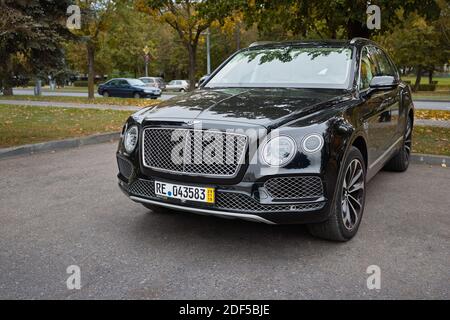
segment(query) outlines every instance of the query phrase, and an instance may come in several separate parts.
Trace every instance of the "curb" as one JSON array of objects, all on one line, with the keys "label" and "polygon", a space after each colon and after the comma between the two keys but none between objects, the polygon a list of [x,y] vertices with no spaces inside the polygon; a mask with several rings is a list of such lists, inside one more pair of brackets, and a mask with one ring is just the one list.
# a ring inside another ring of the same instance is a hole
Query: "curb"
[{"label": "curb", "polygon": [[115,133],[110,133],[87,136],[88,137],[61,140],[32,144],[0,149],[0,159],[8,158],[28,154],[39,153],[49,151],[61,150],[80,147],[80,146],[96,144],[108,142],[120,139],[120,132],[113,132]]},{"label": "curb", "polygon": [[411,162],[413,163],[420,164],[437,165],[445,167],[450,164],[450,157],[446,156],[431,155],[425,154],[412,154],[410,158]]}]

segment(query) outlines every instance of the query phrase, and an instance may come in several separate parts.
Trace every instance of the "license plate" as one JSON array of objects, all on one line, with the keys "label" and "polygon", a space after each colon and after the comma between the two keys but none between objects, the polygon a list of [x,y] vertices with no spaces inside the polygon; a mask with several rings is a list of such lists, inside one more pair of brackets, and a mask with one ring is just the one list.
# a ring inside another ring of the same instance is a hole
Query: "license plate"
[{"label": "license plate", "polygon": [[155,195],[173,199],[186,200],[207,203],[211,204],[215,203],[215,189],[213,188],[198,187],[173,184],[163,182],[155,181]]}]

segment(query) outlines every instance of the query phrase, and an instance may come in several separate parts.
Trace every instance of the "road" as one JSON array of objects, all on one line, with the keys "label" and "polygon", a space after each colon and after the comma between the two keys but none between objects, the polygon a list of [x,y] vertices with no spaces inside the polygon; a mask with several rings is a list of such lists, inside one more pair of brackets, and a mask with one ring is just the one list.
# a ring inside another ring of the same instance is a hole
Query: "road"
[{"label": "road", "polygon": [[[418,101],[415,101],[415,107],[419,109],[449,110],[450,112],[450,101],[429,101],[422,100]],[[47,92],[42,93],[43,96],[62,96],[83,97],[87,97],[87,93],[75,92]],[[27,89],[14,89],[14,95],[32,95],[34,94],[33,90]],[[161,96],[160,100],[166,100],[172,98],[177,94],[166,93]],[[101,96],[95,93],[95,97],[101,97]]]},{"label": "road", "polygon": [[[165,298],[184,299],[308,299],[312,298],[325,299],[397,299],[450,298],[450,223],[448,190],[450,178],[450,169],[423,165],[412,165],[407,173],[380,172],[368,186],[366,211],[358,236],[348,243],[333,243],[312,238],[303,226],[276,226],[188,214],[152,213],[140,205],[129,201],[116,187],[115,144],[107,143],[53,153],[39,154],[0,161],[0,240],[0,299],[63,299],[129,299],[161,299]],[[381,290],[369,290],[366,285],[367,277],[366,270],[371,264],[381,267]],[[77,264],[81,269],[81,290],[68,290],[66,267]]]},{"label": "road", "polygon": [[[87,93],[79,92],[72,92],[68,91],[60,92],[62,91],[54,92],[44,91],[43,93],[42,91],[42,96],[59,96],[80,97],[88,97]],[[14,89],[13,91],[14,95],[34,95],[34,91],[30,89]],[[162,100],[167,100],[175,96],[177,94],[165,93],[159,98]],[[100,98],[103,96],[101,96],[96,93],[95,96],[96,98]]]}]

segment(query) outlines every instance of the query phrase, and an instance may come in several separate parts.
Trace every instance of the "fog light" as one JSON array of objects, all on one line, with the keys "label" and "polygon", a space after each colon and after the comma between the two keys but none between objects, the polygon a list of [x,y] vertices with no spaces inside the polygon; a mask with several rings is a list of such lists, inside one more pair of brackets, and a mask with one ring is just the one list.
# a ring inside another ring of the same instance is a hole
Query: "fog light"
[{"label": "fog light", "polygon": [[302,145],[303,150],[308,153],[313,153],[318,151],[321,150],[324,144],[324,141],[322,136],[318,134],[311,134],[306,136],[303,140]]}]

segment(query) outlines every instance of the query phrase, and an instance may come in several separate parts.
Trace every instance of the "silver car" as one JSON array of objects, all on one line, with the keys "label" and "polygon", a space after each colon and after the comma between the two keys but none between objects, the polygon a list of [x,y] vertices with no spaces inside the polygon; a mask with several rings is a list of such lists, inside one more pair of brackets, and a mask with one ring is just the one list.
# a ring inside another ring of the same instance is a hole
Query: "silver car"
[{"label": "silver car", "polygon": [[166,89],[169,91],[185,92],[188,91],[189,87],[189,82],[186,80],[172,80],[166,85]]},{"label": "silver car", "polygon": [[164,90],[166,89],[166,85],[162,77],[142,77],[138,79],[140,80],[146,84],[146,86],[160,88],[158,89]]}]

